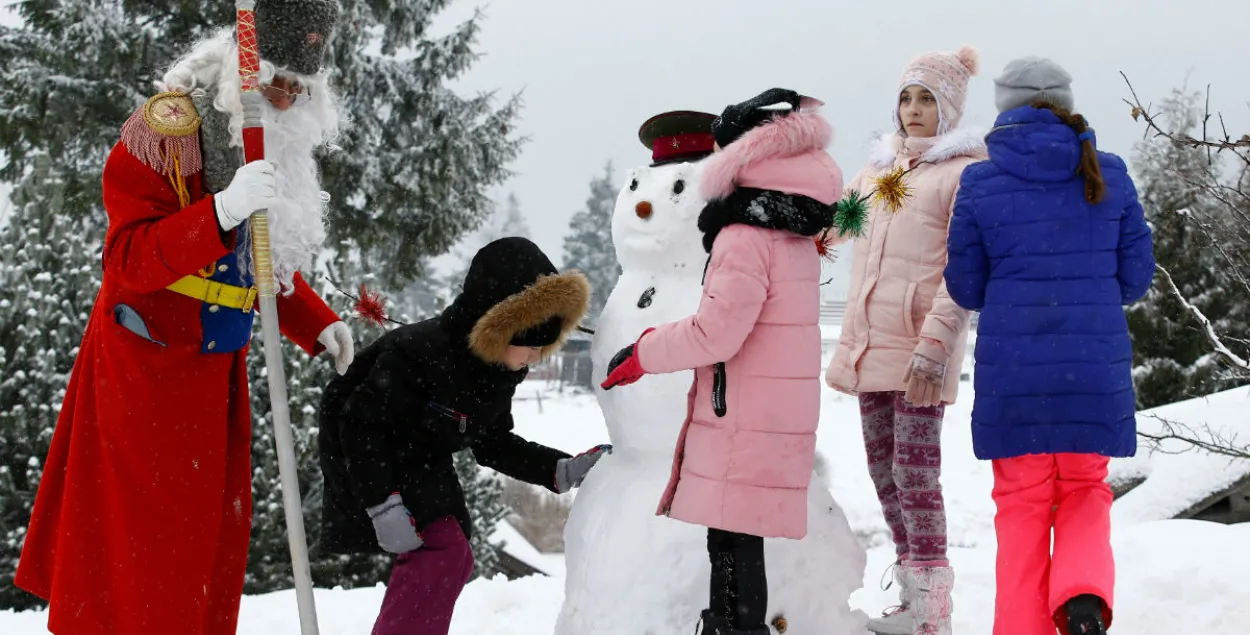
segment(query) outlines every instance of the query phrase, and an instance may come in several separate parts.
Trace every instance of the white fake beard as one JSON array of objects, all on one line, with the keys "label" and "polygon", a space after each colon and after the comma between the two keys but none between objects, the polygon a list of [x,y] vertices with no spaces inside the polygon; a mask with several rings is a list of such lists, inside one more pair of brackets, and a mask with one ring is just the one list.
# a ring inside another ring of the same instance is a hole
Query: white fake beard
[{"label": "white fake beard", "polygon": [[275,165],[277,185],[277,203],[268,210],[271,252],[275,279],[285,293],[292,291],[293,275],[301,269],[311,270],[314,255],[321,249],[326,236],[324,224],[325,205],[330,198],[321,191],[314,152],[321,139],[319,122],[308,103],[296,104],[283,113],[265,103],[264,111],[265,158]]},{"label": "white fake beard", "polygon": [[[312,99],[303,98],[285,111],[279,111],[266,101],[261,103],[265,142],[265,158],[276,166],[277,204],[268,210],[271,253],[275,282],[285,295],[293,292],[293,275],[301,269],[310,270],[315,256],[325,241],[324,212],[330,196],[322,191],[314,153],[318,146],[331,144],[338,135],[341,123],[336,96],[330,87],[325,72],[314,76],[296,75],[300,84],[308,90]],[[188,92],[215,83],[214,108],[229,115],[230,146],[242,148],[242,109],[237,47],[234,42],[232,29],[224,28],[200,42],[186,55],[175,63],[157,85],[158,89]],[[262,84],[271,81],[278,69],[262,59],[259,78]]]}]

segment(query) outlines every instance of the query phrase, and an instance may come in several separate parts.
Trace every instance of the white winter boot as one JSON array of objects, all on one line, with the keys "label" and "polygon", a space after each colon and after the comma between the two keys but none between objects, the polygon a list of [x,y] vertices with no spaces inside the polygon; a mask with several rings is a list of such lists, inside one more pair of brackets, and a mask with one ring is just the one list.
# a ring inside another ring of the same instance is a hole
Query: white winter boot
[{"label": "white winter boot", "polygon": [[[901,574],[902,562],[895,562],[887,571],[893,578],[893,583],[899,586],[899,604],[885,610],[881,617],[870,619],[867,624],[867,629],[880,635],[913,635],[914,627],[914,620],[911,609],[912,594],[910,585],[911,581]],[[886,584],[885,589],[890,588]]]},{"label": "white winter boot", "polygon": [[952,567],[946,566],[924,566],[904,565],[901,569],[901,577],[910,582],[906,585],[913,590],[911,609],[914,621],[914,630],[911,635],[952,635],[951,616],[953,609],[952,592],[954,575]]}]

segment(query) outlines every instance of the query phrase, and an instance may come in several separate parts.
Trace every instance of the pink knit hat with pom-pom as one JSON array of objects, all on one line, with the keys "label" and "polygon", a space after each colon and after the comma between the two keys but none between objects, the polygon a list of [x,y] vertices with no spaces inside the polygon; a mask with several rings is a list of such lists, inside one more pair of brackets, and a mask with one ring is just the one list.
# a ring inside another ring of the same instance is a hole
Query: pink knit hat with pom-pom
[{"label": "pink knit hat with pom-pom", "polygon": [[[967,88],[970,78],[979,72],[979,53],[975,48],[964,46],[954,53],[946,52],[933,52],[920,55],[909,62],[904,71],[899,90],[914,85],[920,85],[927,89],[938,99],[940,120],[938,134],[942,135],[956,128],[963,114]],[[903,130],[898,114],[897,102],[894,111],[895,130]]]}]

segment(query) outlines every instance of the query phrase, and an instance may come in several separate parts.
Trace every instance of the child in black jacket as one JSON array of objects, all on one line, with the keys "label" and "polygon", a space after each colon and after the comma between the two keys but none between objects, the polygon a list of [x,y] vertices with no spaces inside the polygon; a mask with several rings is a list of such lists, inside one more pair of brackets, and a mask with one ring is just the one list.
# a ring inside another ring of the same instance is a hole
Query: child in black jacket
[{"label": "child in black jacket", "polygon": [[512,432],[511,399],[533,363],[557,351],[587,310],[590,290],[586,277],[577,272],[559,273],[538,247],[524,238],[503,238],[484,247],[475,255],[458,298],[439,316],[389,332],[359,354],[345,375],[334,379],[326,389],[320,409],[319,445],[325,491],[323,543],[330,552],[355,553],[382,550],[398,555],[373,635],[442,635],[447,633],[456,598],[472,573],[473,558],[467,538],[473,529],[453,463],[453,453],[470,448],[480,464],[522,481],[563,493],[577,486],[610,445],[599,446],[577,457],[523,439]]}]

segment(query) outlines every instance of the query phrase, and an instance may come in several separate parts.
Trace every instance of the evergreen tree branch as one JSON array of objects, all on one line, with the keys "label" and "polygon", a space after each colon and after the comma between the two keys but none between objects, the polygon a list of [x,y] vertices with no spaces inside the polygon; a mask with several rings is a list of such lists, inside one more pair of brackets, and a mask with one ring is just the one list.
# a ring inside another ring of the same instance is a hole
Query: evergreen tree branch
[{"label": "evergreen tree branch", "polygon": [[[1219,253],[1227,267],[1223,271],[1237,280],[1246,293],[1246,297],[1250,299],[1250,281],[1245,273],[1246,265],[1227,248],[1212,225],[1216,220],[1205,217],[1204,212],[1196,211],[1190,217],[1196,219],[1196,224],[1207,240],[1209,247]],[[1208,192],[1214,194],[1208,188]]]},{"label": "evergreen tree branch", "polygon": [[1250,373],[1250,362],[1230,350],[1224,343],[1208,318],[1181,293],[1169,272],[1161,265],[1156,265],[1157,270],[1161,273],[1174,296],[1182,305],[1203,328],[1207,337],[1217,353],[1224,357],[1234,367],[1246,373]]}]

